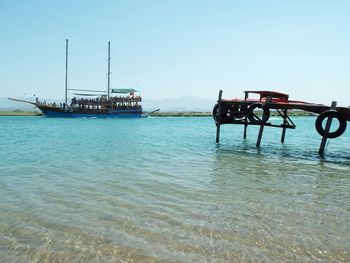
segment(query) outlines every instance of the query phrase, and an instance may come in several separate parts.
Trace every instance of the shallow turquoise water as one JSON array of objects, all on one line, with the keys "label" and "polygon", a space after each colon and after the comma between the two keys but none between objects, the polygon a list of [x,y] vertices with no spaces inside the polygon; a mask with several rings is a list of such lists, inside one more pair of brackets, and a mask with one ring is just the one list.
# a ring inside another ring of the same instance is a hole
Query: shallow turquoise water
[{"label": "shallow turquoise water", "polygon": [[249,127],[247,140],[242,139],[243,126],[222,126],[220,145],[215,143],[215,127],[212,118],[156,118],[125,120],[103,119],[57,119],[41,117],[0,117],[0,262],[113,262],[118,261],[159,262],[249,262],[253,261],[272,262],[350,262],[350,129],[341,137],[330,141],[324,158],[319,158],[317,153],[321,137],[314,130],[314,117],[294,117],[298,129],[287,132],[285,145],[279,143],[280,129],[265,128],[261,150],[254,148],[258,129]]}]

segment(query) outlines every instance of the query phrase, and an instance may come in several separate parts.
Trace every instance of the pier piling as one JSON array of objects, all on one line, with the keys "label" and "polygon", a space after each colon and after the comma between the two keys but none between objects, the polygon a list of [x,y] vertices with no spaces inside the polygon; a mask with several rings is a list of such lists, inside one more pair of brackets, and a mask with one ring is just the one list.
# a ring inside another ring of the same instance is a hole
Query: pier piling
[{"label": "pier piling", "polygon": [[284,144],[285,137],[286,131],[286,126],[284,126],[288,124],[287,119],[287,109],[283,109],[282,111],[283,121],[283,126],[284,124],[282,131],[281,139],[281,143]]},{"label": "pier piling", "polygon": [[[217,126],[216,135],[216,143],[219,143],[220,137],[220,118],[218,118],[216,122],[216,128]],[[217,110],[219,117],[221,114],[221,108],[222,92],[224,91],[220,90],[219,92],[218,101],[218,106]]]},{"label": "pier piling", "polygon": [[[326,123],[325,130],[325,131],[322,138],[319,150],[319,155],[323,156],[325,148],[327,141],[327,136],[330,130],[332,122],[332,116],[329,116]],[[331,109],[334,110],[336,109],[337,102],[335,101],[333,101],[331,105]]]},{"label": "pier piling", "polygon": [[264,128],[264,124],[261,124],[260,127],[258,136],[256,146],[257,147],[259,148],[260,146],[261,141]]},{"label": "pier piling", "polygon": [[[247,134],[248,122],[247,117],[245,114],[244,121],[244,133],[243,138],[246,139]],[[248,97],[248,92],[243,92],[245,93],[245,97],[244,100],[246,101]]]},{"label": "pier piling", "polygon": [[[264,129],[265,123],[266,122],[261,122],[258,136],[256,145],[259,149],[261,141]],[[267,96],[265,104],[265,106],[269,105],[270,101],[271,103],[272,98],[271,96]],[[266,114],[264,110],[263,113],[262,120],[267,120],[268,118],[268,117],[264,115]]]}]

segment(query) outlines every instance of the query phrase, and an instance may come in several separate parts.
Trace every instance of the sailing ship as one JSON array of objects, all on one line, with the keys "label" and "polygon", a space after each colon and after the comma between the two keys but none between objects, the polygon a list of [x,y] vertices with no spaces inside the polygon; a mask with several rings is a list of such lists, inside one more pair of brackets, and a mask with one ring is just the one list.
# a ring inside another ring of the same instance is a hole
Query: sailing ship
[{"label": "sailing ship", "polygon": [[[110,42],[108,42],[108,56],[107,91],[78,89],[68,89],[68,39],[66,39],[66,60],[65,83],[65,99],[64,103],[46,103],[46,101],[40,101],[37,97],[35,102],[12,98],[8,98],[11,100],[29,103],[39,108],[43,115],[50,117],[66,117],[79,118],[83,117],[122,118],[139,118],[147,115],[148,114],[142,111],[142,104],[141,106],[142,99],[137,90],[133,89],[110,89],[110,59],[111,61],[110,52]],[[79,98],[73,97],[69,103],[68,100],[68,90],[78,92],[73,94]],[[159,110],[158,109],[148,113],[149,114]],[[111,93],[116,95],[111,95]]]}]

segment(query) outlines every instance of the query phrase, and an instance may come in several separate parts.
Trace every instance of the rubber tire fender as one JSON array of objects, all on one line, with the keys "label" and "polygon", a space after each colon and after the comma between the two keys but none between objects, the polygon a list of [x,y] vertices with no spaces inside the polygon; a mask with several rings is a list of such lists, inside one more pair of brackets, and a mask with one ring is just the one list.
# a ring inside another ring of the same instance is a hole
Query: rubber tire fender
[{"label": "rubber tire fender", "polygon": [[[250,105],[246,111],[246,115],[249,121],[254,124],[262,124],[266,123],[270,116],[270,111],[267,105],[263,105],[262,103],[254,103]],[[263,111],[263,115],[261,120],[254,119],[253,112],[256,108],[261,108]]]},{"label": "rubber tire fender", "polygon": [[337,130],[333,132],[329,132],[326,137],[327,138],[336,138],[342,135],[345,131],[347,126],[347,122],[342,115],[338,112],[334,110],[329,110],[322,112],[317,118],[315,122],[315,127],[318,133],[322,136],[324,136],[325,135],[325,131],[322,125],[323,122],[325,118],[327,118],[331,117],[339,120],[339,126]]},{"label": "rubber tire fender", "polygon": [[218,104],[215,104],[213,108],[213,113],[212,111],[213,118],[216,122],[217,121],[218,115]]}]

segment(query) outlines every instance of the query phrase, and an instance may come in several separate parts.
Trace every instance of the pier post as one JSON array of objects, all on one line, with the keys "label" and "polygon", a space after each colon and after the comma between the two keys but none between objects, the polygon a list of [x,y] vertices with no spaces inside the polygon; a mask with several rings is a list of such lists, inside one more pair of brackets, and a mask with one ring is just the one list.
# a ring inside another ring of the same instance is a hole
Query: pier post
[{"label": "pier post", "polygon": [[[245,114],[244,123],[244,134],[243,138],[246,139],[247,131],[248,124],[247,123],[247,117]],[[248,92],[245,92],[245,100],[247,100],[248,96]]]},{"label": "pier post", "polygon": [[[282,110],[283,114],[283,125],[286,125],[287,123],[287,109],[283,109],[285,110]],[[284,126],[282,131],[281,142],[283,144],[285,139],[286,129],[286,127]]]},{"label": "pier post", "polygon": [[260,146],[261,141],[264,128],[264,124],[261,124],[260,127],[257,141],[256,146],[258,149]]},{"label": "pier post", "polygon": [[[264,128],[265,123],[261,123],[260,126],[259,132],[257,140],[256,147],[259,148],[260,146],[261,141]],[[271,100],[272,100],[272,96],[268,96],[266,99],[265,106],[270,104]],[[265,119],[265,112],[263,114],[263,118],[261,119]]]},{"label": "pier post", "polygon": [[[333,117],[332,119],[331,115],[327,120],[324,134],[322,138],[322,139],[319,150],[319,155],[323,155],[324,154],[324,150],[327,142],[327,136],[330,130]],[[334,110],[336,108],[337,102],[335,101],[333,101],[330,108]]]},{"label": "pier post", "polygon": [[219,143],[220,137],[220,125],[221,109],[222,92],[224,91],[220,90],[219,92],[218,101],[218,110],[217,108],[218,115],[216,124],[217,128],[216,133],[216,143]]}]

